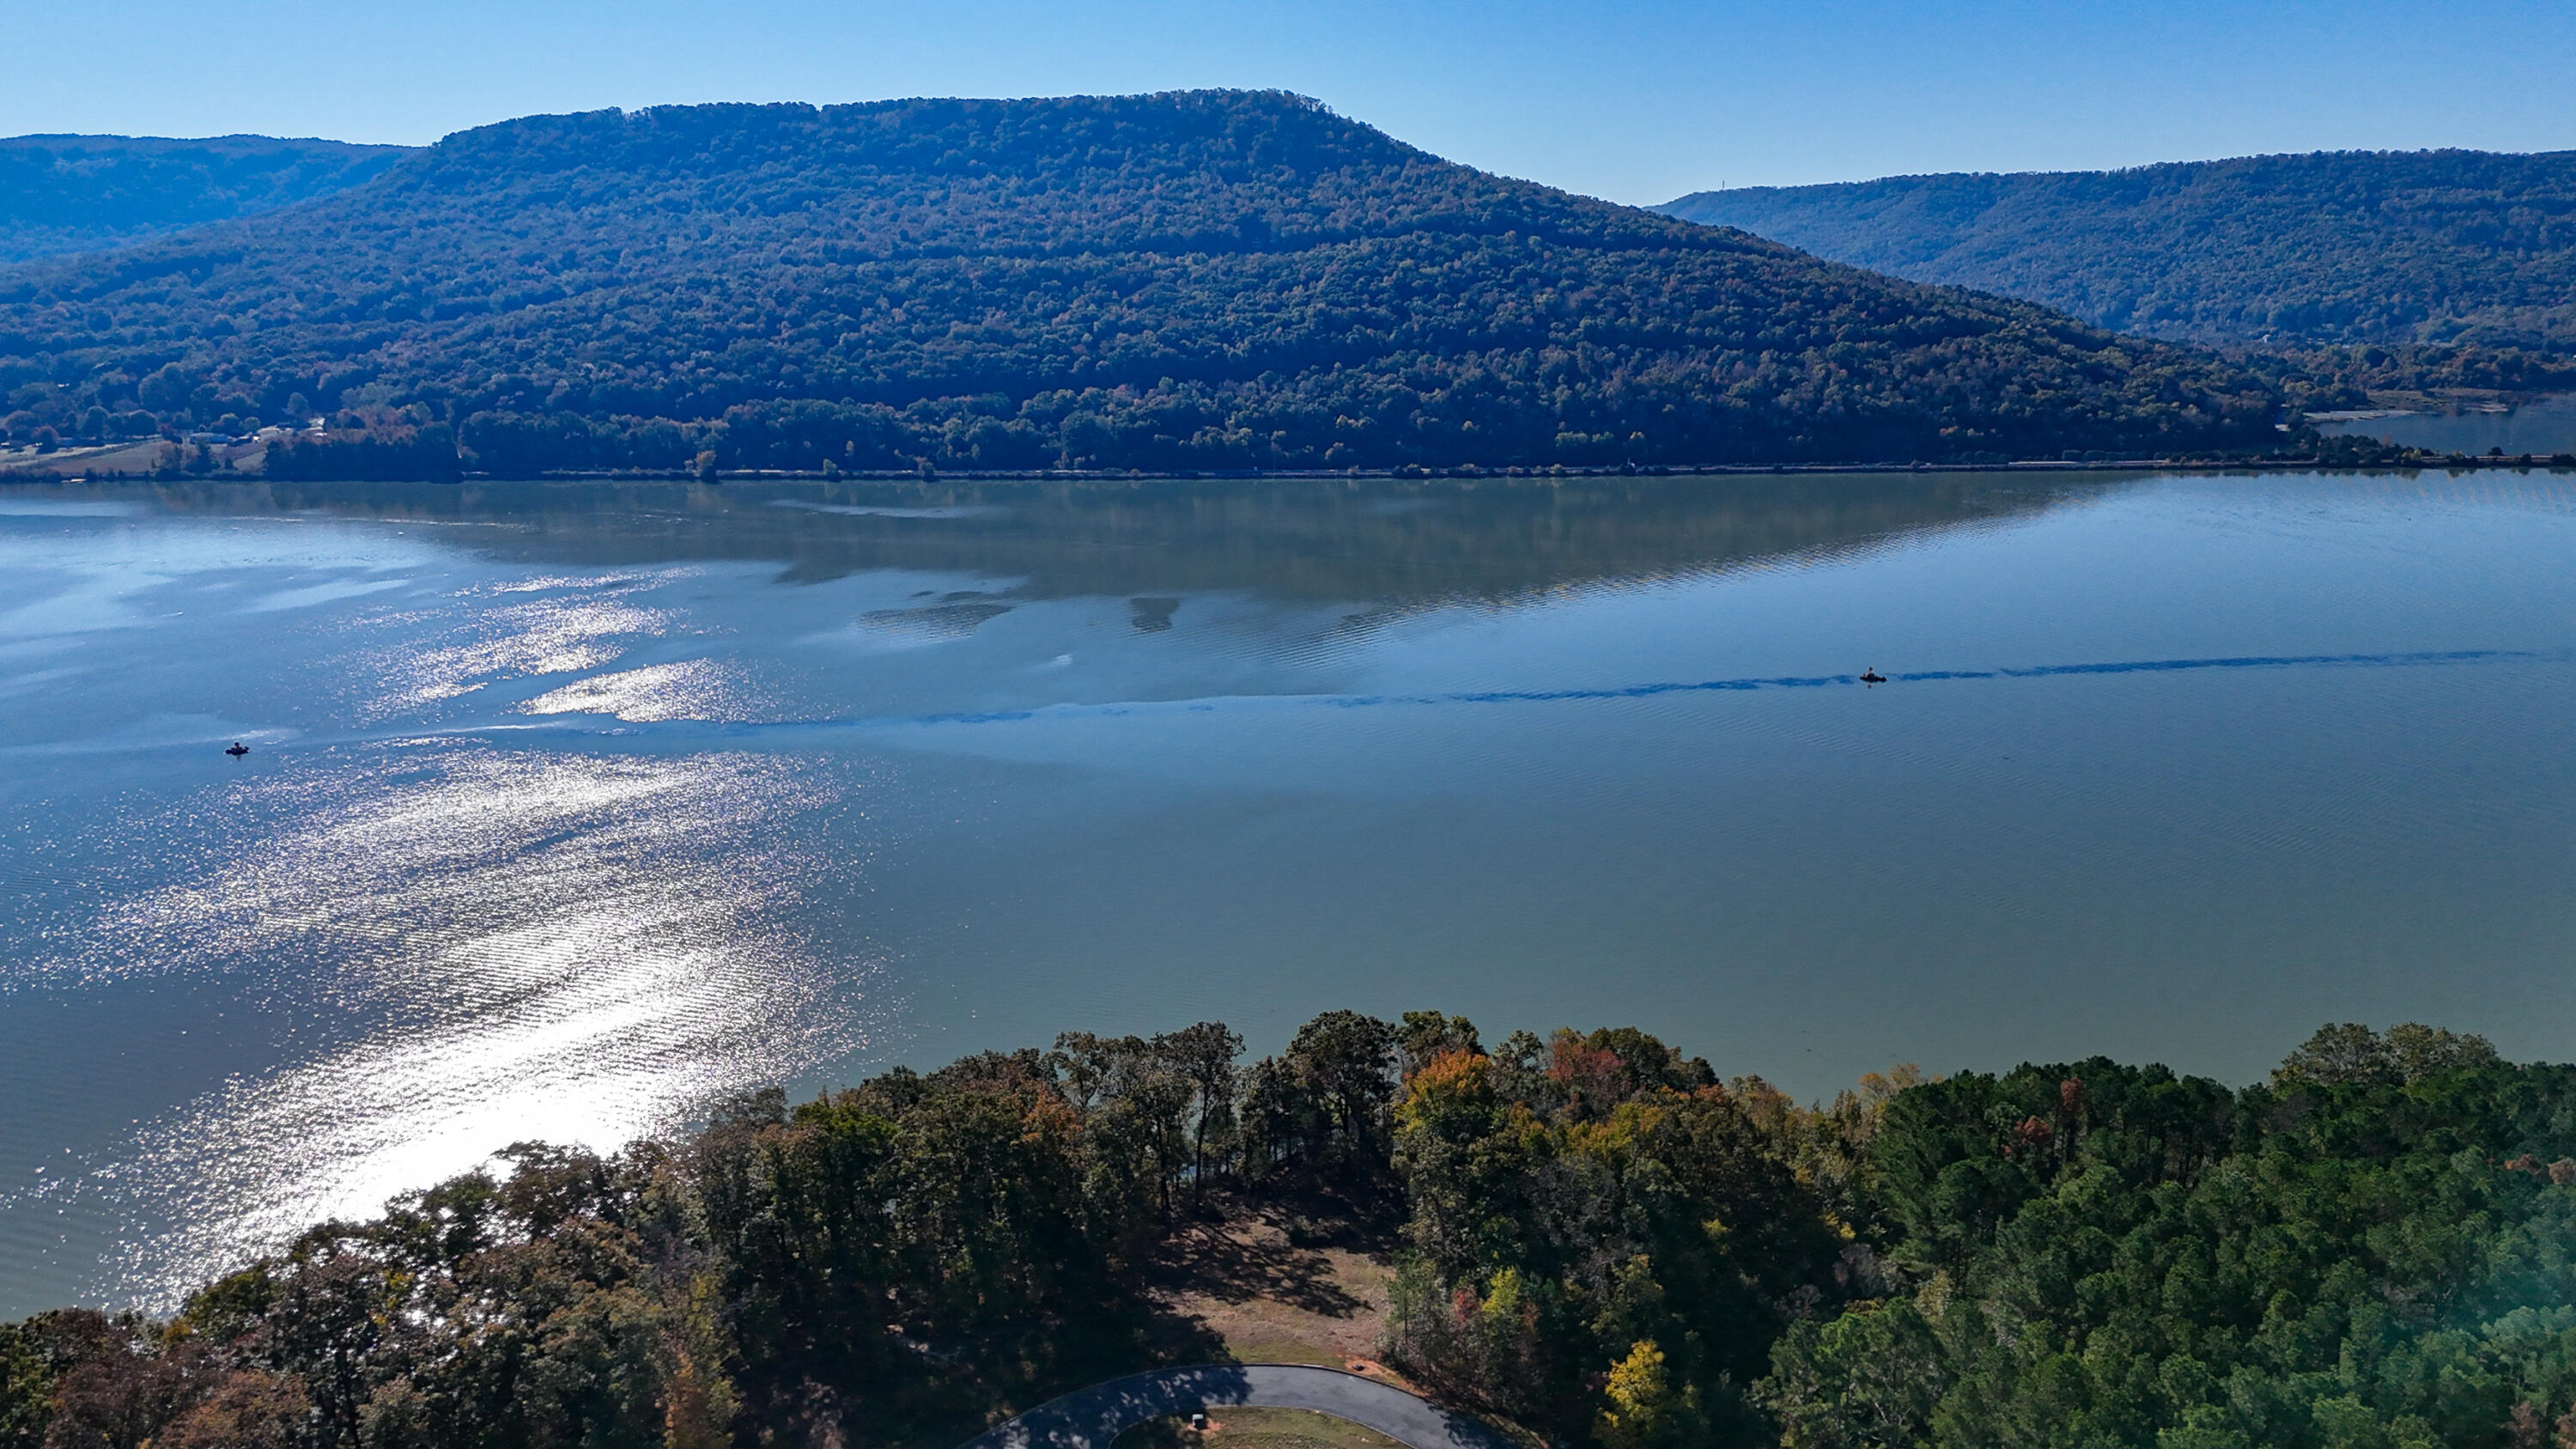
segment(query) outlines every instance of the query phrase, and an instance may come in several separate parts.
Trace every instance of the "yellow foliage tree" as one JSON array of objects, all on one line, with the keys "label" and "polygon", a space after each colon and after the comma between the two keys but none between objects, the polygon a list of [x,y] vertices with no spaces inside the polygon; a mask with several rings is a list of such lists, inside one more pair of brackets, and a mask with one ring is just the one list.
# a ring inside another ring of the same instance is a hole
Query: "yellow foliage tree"
[{"label": "yellow foliage tree", "polygon": [[1626,1357],[1612,1367],[1604,1391],[1609,1403],[1600,1416],[1598,1434],[1606,1449],[1660,1449],[1681,1439],[1697,1416],[1693,1394],[1674,1394],[1663,1351],[1648,1339],[1635,1342]]}]

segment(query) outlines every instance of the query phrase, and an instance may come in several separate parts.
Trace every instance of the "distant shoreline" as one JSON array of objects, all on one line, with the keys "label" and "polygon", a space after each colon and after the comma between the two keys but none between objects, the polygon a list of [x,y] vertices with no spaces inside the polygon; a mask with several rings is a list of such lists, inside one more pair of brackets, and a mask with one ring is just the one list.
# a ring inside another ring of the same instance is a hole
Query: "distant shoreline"
[{"label": "distant shoreline", "polygon": [[907,470],[725,470],[709,477],[687,470],[556,470],[534,475],[467,472],[449,480],[268,480],[263,473],[218,471],[175,479],[148,474],[0,471],[0,484],[23,485],[171,481],[408,483],[681,482],[950,482],[1349,481],[1542,483],[1629,477],[1729,477],[1807,475],[2130,473],[2286,473],[2331,472],[2370,474],[2511,470],[2559,473],[2576,472],[2576,455],[2427,455],[2418,459],[2354,463],[2292,459],[2185,460],[2027,460],[1975,463],[1889,463],[1593,467],[1522,471],[1437,469],[1287,470],[942,470],[929,478]]}]

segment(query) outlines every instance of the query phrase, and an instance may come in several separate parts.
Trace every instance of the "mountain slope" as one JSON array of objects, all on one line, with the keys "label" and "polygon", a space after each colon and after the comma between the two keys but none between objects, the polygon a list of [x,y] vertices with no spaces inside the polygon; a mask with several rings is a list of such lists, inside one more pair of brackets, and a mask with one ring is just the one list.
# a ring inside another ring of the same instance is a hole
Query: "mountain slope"
[{"label": "mountain slope", "polygon": [[0,368],[16,432],[52,413],[111,428],[340,408],[454,424],[477,465],[493,470],[679,464],[711,452],[722,466],[1249,467],[1884,459],[2232,446],[2268,440],[2272,395],[2215,359],[2097,331],[2036,307],[1882,279],[1763,242],[1446,163],[1291,95],[1202,92],[1148,97],[671,108],[525,119],[456,135],[351,192],[101,256],[54,259],[0,273]]},{"label": "mountain slope", "polygon": [[1965,286],[2040,302],[2106,327],[2205,343],[2464,343],[2489,346],[2576,348],[2576,151],[2530,155],[2435,151],[2270,156],[2099,172],[1906,176],[1852,184],[1693,193],[1658,209],[1688,220],[1742,228],[1836,260],[1930,283]]},{"label": "mountain slope", "polygon": [[53,254],[109,248],[179,229],[266,211],[362,183],[386,170],[412,148],[245,136],[184,140],[106,136],[34,135],[0,139],[0,264]]}]

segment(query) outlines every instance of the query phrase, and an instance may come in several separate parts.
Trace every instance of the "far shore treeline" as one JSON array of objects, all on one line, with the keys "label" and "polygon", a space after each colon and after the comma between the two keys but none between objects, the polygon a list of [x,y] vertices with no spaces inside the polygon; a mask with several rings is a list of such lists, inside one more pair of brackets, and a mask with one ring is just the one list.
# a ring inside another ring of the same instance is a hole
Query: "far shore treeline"
[{"label": "far shore treeline", "polygon": [[2418,1026],[2323,1028],[2261,1084],[2241,1089],[2103,1058],[1933,1079],[1904,1068],[1810,1108],[1627,1028],[1485,1041],[1465,1019],[1420,1011],[1393,1023],[1339,1010],[1310,1021],[1279,1055],[1241,1066],[1241,1037],[1214,1022],[1148,1038],[1065,1034],[1052,1050],[978,1054],[926,1075],[901,1068],[799,1105],[772,1091],[731,1101],[694,1135],[598,1155],[526,1144],[499,1175],[473,1174],[397,1200],[376,1221],[319,1225],[277,1255],[208,1282],[168,1321],[64,1309],[0,1328],[0,1449],[417,1446],[949,1445],[1056,1392],[1155,1363],[1205,1359],[1213,1343],[1148,1291],[1158,1246],[1184,1225],[1263,1211],[1309,1235],[1385,1248],[1395,1267],[1381,1352],[1419,1384],[1521,1432],[1604,1449],[1728,1445],[2152,1446],[2156,1449],[2539,1449],[2576,1440],[2576,1067],[2502,1062],[2484,1040]]}]

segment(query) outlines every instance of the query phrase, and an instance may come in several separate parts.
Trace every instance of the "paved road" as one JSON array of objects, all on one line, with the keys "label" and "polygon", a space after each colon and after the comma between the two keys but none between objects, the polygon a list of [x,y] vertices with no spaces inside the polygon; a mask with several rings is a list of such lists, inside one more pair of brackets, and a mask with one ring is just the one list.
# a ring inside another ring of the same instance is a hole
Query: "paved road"
[{"label": "paved road", "polygon": [[1103,1383],[1050,1401],[969,1441],[962,1449],[1106,1449],[1120,1431],[1151,1418],[1187,1414],[1204,1407],[1238,1405],[1316,1410],[1361,1424],[1414,1449],[1515,1449],[1508,1440],[1490,1428],[1379,1381],[1333,1369],[1291,1365],[1216,1365],[1151,1371]]}]

